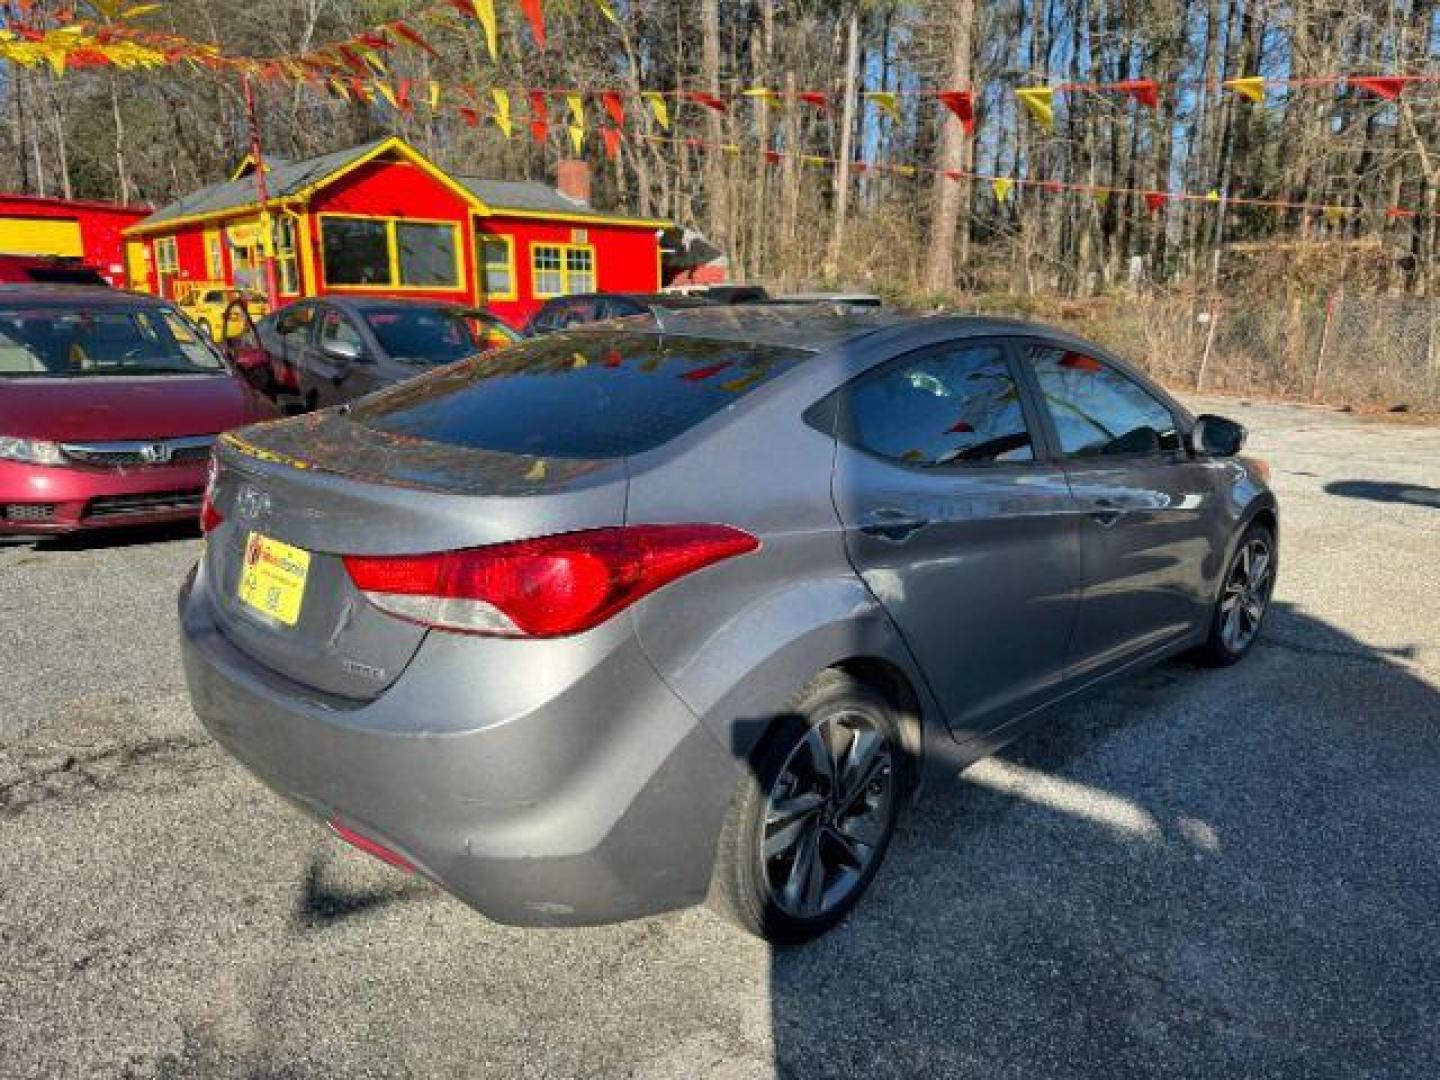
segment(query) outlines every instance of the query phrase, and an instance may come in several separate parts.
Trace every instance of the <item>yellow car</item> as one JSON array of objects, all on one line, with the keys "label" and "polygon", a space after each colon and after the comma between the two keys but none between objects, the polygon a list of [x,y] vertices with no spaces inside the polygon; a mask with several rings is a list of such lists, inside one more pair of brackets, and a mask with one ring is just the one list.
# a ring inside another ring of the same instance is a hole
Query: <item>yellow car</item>
[{"label": "yellow car", "polygon": [[182,311],[192,320],[203,335],[211,341],[222,341],[221,328],[223,322],[223,340],[232,338],[245,331],[245,321],[235,303],[243,298],[245,308],[253,322],[268,314],[269,307],[263,295],[256,291],[206,283],[196,283],[176,302]]}]

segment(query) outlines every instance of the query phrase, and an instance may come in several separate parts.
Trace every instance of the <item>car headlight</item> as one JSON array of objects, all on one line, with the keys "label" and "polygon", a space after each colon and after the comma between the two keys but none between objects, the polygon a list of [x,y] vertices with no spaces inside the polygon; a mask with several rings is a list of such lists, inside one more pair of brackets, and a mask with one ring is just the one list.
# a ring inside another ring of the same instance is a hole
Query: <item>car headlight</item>
[{"label": "car headlight", "polygon": [[0,459],[50,466],[61,466],[67,464],[67,460],[61,449],[60,445],[54,442],[0,435]]}]

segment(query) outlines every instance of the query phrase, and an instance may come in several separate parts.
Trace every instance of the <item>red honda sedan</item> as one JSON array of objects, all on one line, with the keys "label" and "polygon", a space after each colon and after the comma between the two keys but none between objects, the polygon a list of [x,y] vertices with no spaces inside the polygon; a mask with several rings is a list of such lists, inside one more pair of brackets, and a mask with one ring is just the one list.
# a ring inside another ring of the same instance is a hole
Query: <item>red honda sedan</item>
[{"label": "red honda sedan", "polygon": [[227,368],[218,354],[168,302],[106,288],[38,286],[0,286],[0,534],[50,534],[117,524],[143,524],[194,517],[199,511],[212,443],[217,433],[275,415],[273,408]]}]

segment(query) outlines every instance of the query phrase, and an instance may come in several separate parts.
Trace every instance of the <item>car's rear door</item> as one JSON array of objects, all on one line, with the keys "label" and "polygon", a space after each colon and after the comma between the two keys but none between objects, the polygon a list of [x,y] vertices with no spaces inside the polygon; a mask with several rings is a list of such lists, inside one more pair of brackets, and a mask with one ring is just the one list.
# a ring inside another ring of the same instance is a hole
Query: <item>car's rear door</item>
[{"label": "car's rear door", "polygon": [[1005,340],[966,338],[932,345],[881,364],[842,390],[835,417],[838,441],[832,489],[852,562],[896,624],[949,717],[956,738],[973,738],[1050,698],[1061,680],[1077,606],[1080,576],[1079,523],[1063,469],[1048,461],[1041,426],[1021,390],[1011,346]]},{"label": "car's rear door", "polygon": [[1197,627],[1209,612],[1214,571],[1225,555],[1217,546],[1214,520],[1219,514],[1213,471],[1191,457],[1184,444],[1180,417],[1156,394],[1112,361],[1065,343],[1038,341],[1025,345],[1024,366],[1041,403],[1050,440],[1060,456],[1080,510],[1084,586],[1067,676],[1082,680],[1098,676],[1172,643]]}]

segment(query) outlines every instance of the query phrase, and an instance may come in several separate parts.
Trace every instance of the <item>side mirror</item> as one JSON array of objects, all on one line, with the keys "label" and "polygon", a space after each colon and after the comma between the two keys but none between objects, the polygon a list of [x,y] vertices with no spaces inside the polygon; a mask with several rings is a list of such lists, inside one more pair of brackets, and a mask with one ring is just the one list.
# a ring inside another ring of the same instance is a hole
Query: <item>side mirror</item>
[{"label": "side mirror", "polygon": [[342,340],[329,340],[323,342],[321,348],[327,357],[341,363],[354,363],[362,360],[362,348],[358,343]]},{"label": "side mirror", "polygon": [[1218,415],[1206,414],[1197,418],[1191,435],[1192,446],[1197,453],[1213,457],[1233,457],[1241,451],[1246,441],[1247,431],[1243,425]]}]

